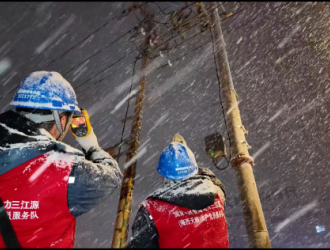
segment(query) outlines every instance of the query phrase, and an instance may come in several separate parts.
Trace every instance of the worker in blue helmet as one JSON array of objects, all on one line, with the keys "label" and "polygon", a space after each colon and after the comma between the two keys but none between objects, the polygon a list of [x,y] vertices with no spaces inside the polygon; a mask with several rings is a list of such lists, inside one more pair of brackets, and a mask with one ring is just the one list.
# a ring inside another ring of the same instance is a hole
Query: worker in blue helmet
[{"label": "worker in blue helmet", "polygon": [[164,178],[175,181],[180,181],[195,175],[198,171],[197,164],[194,155],[189,148],[185,145],[179,142],[174,141],[166,148],[165,148],[160,157],[159,162],[157,168],[158,173]]},{"label": "worker in blue helmet", "polygon": [[160,156],[157,168],[158,173],[162,176],[163,187],[150,194],[147,198],[141,205],[136,215],[132,228],[132,236],[126,248],[229,248],[227,228],[227,223],[225,217],[225,190],[222,184],[209,169],[197,166],[196,160],[192,152],[181,135],[176,134],[169,146],[164,149]]},{"label": "worker in blue helmet", "polygon": [[[111,193],[113,189],[119,186],[122,175],[116,161],[106,152],[100,148],[96,136],[90,123],[87,111],[79,108],[74,90],[68,81],[56,72],[39,71],[34,72],[24,79],[10,103],[15,109],[0,114],[0,238],[0,248],[9,247],[40,248],[74,248],[75,218],[89,211]],[[83,150],[75,149],[66,144],[61,142],[69,129]]]}]

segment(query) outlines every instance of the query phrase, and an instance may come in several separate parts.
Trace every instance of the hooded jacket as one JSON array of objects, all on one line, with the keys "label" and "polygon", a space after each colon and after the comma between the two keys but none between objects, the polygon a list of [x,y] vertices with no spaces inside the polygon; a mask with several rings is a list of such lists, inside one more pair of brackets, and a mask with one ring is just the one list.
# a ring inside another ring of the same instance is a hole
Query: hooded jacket
[{"label": "hooded jacket", "polygon": [[[75,218],[80,215],[89,211],[98,204],[114,190],[120,183],[122,175],[116,161],[107,153],[99,148],[91,148],[86,154],[61,142],[56,141],[46,130],[38,128],[37,124],[13,111],[8,111],[0,115],[0,197],[21,246],[30,248],[39,247],[45,248],[58,247],[72,248],[74,246]],[[0,248],[5,247],[2,239],[0,236]]]},{"label": "hooded jacket", "polygon": [[208,168],[199,167],[198,172],[195,176],[189,178],[181,181],[172,181],[167,183],[162,187],[147,197],[146,201],[144,201],[138,211],[132,226],[132,236],[127,248],[170,248],[174,247],[181,248],[228,248],[229,246],[226,221],[224,216],[225,196],[225,190],[223,185]]}]

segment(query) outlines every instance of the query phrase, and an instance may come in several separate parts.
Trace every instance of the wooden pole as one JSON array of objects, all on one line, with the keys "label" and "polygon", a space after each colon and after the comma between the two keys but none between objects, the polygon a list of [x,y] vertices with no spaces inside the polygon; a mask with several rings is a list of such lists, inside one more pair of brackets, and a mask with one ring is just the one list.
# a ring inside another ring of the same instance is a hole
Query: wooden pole
[{"label": "wooden pole", "polygon": [[235,169],[240,195],[249,242],[250,248],[271,248],[269,237],[263,212],[252,168],[254,161],[248,151],[249,146],[245,138],[246,131],[243,127],[238,106],[236,92],[234,88],[229,65],[223,36],[221,28],[221,23],[216,2],[211,2],[211,8],[210,15],[212,28],[211,29],[215,50],[216,65],[220,81],[220,88],[225,97],[225,103],[224,107],[227,118],[227,127],[231,143],[231,150],[232,154],[231,165]]},{"label": "wooden pole", "polygon": [[[112,243],[111,248],[126,248],[129,226],[129,222],[132,208],[132,204],[134,185],[134,181],[136,173],[136,162],[125,169],[123,174],[124,176],[122,182],[117,213],[114,230]],[[142,58],[141,72],[143,76],[140,80],[139,84],[140,86],[136,101],[135,106],[131,131],[130,138],[128,145],[128,150],[129,154],[127,154],[126,162],[129,162],[137,153],[139,143],[142,120],[142,105],[144,97],[144,91],[146,80],[145,70],[149,61],[149,58],[146,51]],[[145,48],[148,48],[151,37],[153,33],[153,23],[147,23],[145,28],[147,33],[144,43]],[[133,4],[134,8],[132,9],[139,9],[141,14],[146,17],[147,15],[146,11],[141,7],[138,2]]]},{"label": "wooden pole", "polygon": [[[121,186],[121,189],[115,224],[115,226],[112,243],[112,248],[122,248],[126,246],[128,232],[129,226],[129,221],[132,207],[132,203],[134,184],[134,180],[136,173],[136,162],[125,169],[123,175],[124,175]],[[136,104],[134,112],[135,117],[132,123],[131,133],[130,137],[131,141],[128,147],[130,152],[126,158],[126,162],[130,161],[137,153],[137,148],[138,150],[142,118],[142,103],[144,96],[144,88],[146,81],[146,76],[143,76],[139,82],[140,86],[139,93],[136,100]],[[148,60],[147,56],[143,56],[142,61],[142,65],[141,70],[143,71],[146,67]]]}]

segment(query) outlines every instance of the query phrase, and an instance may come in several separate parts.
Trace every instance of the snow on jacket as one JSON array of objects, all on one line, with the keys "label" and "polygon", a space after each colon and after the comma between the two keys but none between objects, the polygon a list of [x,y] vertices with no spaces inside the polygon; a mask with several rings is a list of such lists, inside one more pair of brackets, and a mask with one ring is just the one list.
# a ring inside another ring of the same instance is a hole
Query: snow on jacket
[{"label": "snow on jacket", "polygon": [[[75,223],[76,217],[89,211],[111,193],[113,189],[119,186],[122,175],[116,161],[107,153],[99,148],[91,148],[86,154],[63,143],[55,140],[46,130],[37,128],[35,123],[13,111],[8,111],[0,115],[0,197],[4,203],[5,208],[20,244],[24,248],[47,248],[51,247],[58,248],[72,248],[74,244]],[[0,236],[0,249],[5,247],[2,239]]]},{"label": "snow on jacket", "polygon": [[171,181],[150,195],[142,204],[138,211],[132,226],[132,236],[127,248],[228,248],[229,245],[226,220],[224,215],[225,199],[225,190],[223,185],[209,169],[199,167],[198,173],[194,176],[182,181]]}]

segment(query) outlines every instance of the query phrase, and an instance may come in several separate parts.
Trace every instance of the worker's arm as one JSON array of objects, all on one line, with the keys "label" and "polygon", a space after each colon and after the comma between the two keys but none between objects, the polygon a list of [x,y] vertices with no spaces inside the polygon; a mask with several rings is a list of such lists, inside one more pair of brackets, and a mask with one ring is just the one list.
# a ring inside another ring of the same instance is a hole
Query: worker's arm
[{"label": "worker's arm", "polygon": [[91,210],[91,209],[97,205],[105,198],[112,193],[113,190],[120,185],[120,181],[122,176],[117,162],[106,152],[100,148],[96,136],[90,123],[90,120],[87,112],[85,109],[81,109],[81,114],[76,117],[75,115],[73,119],[77,119],[81,122],[83,117],[85,123],[83,127],[84,130],[80,131],[72,128],[73,123],[71,126],[71,133],[77,138],[75,138],[82,148],[86,159],[82,158],[77,159],[72,168],[70,175],[68,186],[68,204],[71,214],[76,217]]},{"label": "worker's arm", "polygon": [[98,147],[91,147],[86,154],[86,160],[82,156],[73,164],[69,179],[67,196],[68,200],[68,206],[72,215],[76,217],[91,210],[91,209],[97,205],[105,198],[112,193],[113,190],[120,185],[122,175],[117,163],[109,154]]},{"label": "worker's arm", "polygon": [[132,230],[132,236],[130,241],[127,246],[127,248],[159,248],[158,237],[159,239],[158,231],[154,222],[153,221],[151,216],[144,206],[141,206],[137,213],[133,223]]}]

